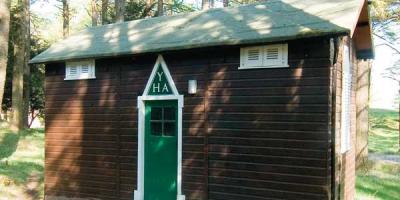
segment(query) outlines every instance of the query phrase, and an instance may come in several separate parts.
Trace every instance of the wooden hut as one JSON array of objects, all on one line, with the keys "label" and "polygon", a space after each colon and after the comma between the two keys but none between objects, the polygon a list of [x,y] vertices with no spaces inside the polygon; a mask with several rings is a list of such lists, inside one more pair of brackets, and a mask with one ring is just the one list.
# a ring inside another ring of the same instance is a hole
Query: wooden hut
[{"label": "wooden hut", "polygon": [[46,108],[45,191],[47,199],[108,199],[163,200],[227,199],[232,200],[304,199],[309,200],[336,199],[354,199],[356,143],[358,136],[356,132],[356,100],[359,71],[368,70],[368,60],[374,57],[367,0],[271,0],[267,2],[231,8],[215,9],[171,16],[159,17],[89,28],[53,45],[47,50],[31,60],[32,64],[44,63],[46,67]]}]

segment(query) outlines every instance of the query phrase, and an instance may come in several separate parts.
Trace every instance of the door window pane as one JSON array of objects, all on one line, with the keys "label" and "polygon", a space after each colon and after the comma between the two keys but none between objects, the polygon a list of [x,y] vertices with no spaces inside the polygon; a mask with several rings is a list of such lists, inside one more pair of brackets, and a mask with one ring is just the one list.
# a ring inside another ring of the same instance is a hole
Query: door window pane
[{"label": "door window pane", "polygon": [[174,107],[165,107],[164,110],[164,120],[175,120],[175,116],[176,110]]},{"label": "door window pane", "polygon": [[162,135],[169,136],[175,136],[176,132],[176,129],[175,122],[165,122],[164,125],[164,134]]},{"label": "door window pane", "polygon": [[161,136],[162,134],[162,122],[151,122],[151,134],[157,136]]},{"label": "door window pane", "polygon": [[162,120],[162,109],[164,108],[160,107],[152,107],[151,112],[151,120]]}]

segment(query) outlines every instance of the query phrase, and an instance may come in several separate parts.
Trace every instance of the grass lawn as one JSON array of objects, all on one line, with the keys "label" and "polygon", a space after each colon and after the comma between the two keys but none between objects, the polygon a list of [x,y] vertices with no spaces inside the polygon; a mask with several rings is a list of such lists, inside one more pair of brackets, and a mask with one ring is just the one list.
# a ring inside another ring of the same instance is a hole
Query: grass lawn
[{"label": "grass lawn", "polygon": [[8,125],[4,122],[0,122],[0,200],[11,199],[43,199],[43,188],[44,152],[44,129],[33,129],[22,131],[18,134],[14,133],[8,129]]},{"label": "grass lawn", "polygon": [[[400,200],[400,164],[395,162],[391,162],[375,160],[373,161],[369,161],[357,171],[356,188],[356,199],[361,200]],[[398,115],[396,111],[377,109],[370,109],[370,116],[369,147],[369,154],[398,155],[400,156],[398,142],[398,126],[397,117]]]},{"label": "grass lawn", "polygon": [[375,162],[370,162],[363,168],[358,170],[357,175],[356,187],[357,191],[356,190],[358,200],[400,200],[400,164],[387,163],[374,161]]},{"label": "grass lawn", "polygon": [[400,155],[399,149],[398,136],[399,138],[398,129],[398,115],[397,111],[392,110],[376,109],[370,109],[370,122],[369,141],[368,146],[369,152],[373,153],[392,154],[396,154]]}]

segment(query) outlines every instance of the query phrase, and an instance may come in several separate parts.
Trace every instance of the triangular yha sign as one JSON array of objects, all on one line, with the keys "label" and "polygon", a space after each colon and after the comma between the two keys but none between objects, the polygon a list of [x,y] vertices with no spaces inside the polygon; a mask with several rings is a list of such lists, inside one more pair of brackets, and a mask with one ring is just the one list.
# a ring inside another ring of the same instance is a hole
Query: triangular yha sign
[{"label": "triangular yha sign", "polygon": [[151,74],[145,90],[145,95],[177,95],[177,91],[169,71],[163,58],[161,55],[159,55],[155,64],[153,70]]},{"label": "triangular yha sign", "polygon": [[148,95],[164,95],[173,94],[171,87],[166,77],[166,74],[160,64],[152,81],[150,87],[150,91],[149,89]]}]

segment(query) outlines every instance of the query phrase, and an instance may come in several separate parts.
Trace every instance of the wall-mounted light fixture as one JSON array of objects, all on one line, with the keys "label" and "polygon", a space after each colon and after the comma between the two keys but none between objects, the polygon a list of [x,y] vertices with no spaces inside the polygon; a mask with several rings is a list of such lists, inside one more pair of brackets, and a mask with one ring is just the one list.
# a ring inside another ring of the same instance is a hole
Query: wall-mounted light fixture
[{"label": "wall-mounted light fixture", "polygon": [[196,94],[197,90],[197,80],[189,80],[188,83],[188,93],[191,94]]}]

